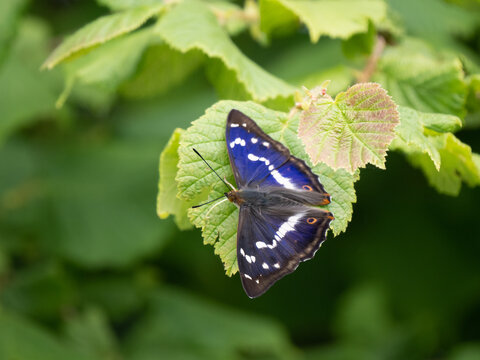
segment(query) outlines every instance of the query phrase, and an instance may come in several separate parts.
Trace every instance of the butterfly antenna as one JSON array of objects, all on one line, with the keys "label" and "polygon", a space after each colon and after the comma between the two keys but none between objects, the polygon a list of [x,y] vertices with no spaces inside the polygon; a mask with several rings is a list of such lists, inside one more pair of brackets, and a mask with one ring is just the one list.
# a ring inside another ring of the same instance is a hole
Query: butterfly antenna
[{"label": "butterfly antenna", "polygon": [[218,198],[211,200],[202,204],[197,205],[190,207],[192,208],[196,208],[209,204],[218,200],[224,197],[226,195],[223,195]]},{"label": "butterfly antenna", "polygon": [[218,174],[210,165],[202,156],[194,147],[193,150],[205,163],[215,174],[225,185],[226,186],[230,189],[228,185]]}]

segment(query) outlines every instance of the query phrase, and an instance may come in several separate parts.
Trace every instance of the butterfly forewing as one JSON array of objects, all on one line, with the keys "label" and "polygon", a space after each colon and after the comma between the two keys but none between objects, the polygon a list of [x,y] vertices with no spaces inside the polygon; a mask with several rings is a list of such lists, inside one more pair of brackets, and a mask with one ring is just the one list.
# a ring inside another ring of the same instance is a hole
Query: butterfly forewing
[{"label": "butterfly forewing", "polygon": [[240,111],[232,110],[229,114],[227,121],[226,134],[226,140],[230,160],[237,184],[240,188],[244,187],[271,186],[308,191],[312,191],[324,194],[322,201],[317,205],[324,205],[330,202],[329,197],[315,174],[313,174],[305,162],[291,155],[289,150],[279,142],[274,140],[262,131],[254,121]]},{"label": "butterfly forewing", "polygon": [[260,212],[256,207],[246,206],[240,206],[239,225],[237,240],[237,258],[243,286],[249,297],[258,297],[270,288],[276,281],[295,270],[300,262],[312,258],[324,240],[327,229],[332,218],[329,212],[306,206],[285,207],[272,204],[272,206],[263,208]]},{"label": "butterfly forewing", "polygon": [[277,168],[286,162],[290,155],[289,151],[284,147],[274,146],[273,140],[268,136],[247,116],[236,110],[232,110],[228,115],[226,131],[226,139],[228,152],[237,185],[240,187],[248,186],[268,176],[272,170]]}]

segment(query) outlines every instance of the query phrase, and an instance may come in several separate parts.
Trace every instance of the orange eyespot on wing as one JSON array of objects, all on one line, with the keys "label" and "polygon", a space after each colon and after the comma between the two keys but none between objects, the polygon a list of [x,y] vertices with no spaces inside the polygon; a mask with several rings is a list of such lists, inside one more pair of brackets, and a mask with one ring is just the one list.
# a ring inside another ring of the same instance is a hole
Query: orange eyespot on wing
[{"label": "orange eyespot on wing", "polygon": [[308,185],[303,185],[302,188],[307,191],[313,191],[312,187]]},{"label": "orange eyespot on wing", "polygon": [[311,225],[316,223],[317,221],[317,219],[312,217],[311,218],[307,218],[307,223]]}]

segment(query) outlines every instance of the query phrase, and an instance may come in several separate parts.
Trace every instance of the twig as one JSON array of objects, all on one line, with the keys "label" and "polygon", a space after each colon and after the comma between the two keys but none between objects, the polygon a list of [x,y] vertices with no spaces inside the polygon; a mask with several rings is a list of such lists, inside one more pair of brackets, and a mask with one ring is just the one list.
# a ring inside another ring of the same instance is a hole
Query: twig
[{"label": "twig", "polygon": [[380,57],[383,52],[386,45],[386,41],[383,36],[379,35],[376,42],[375,46],[369,58],[365,67],[361,73],[357,77],[357,82],[359,83],[368,82],[371,77],[375,71]]}]

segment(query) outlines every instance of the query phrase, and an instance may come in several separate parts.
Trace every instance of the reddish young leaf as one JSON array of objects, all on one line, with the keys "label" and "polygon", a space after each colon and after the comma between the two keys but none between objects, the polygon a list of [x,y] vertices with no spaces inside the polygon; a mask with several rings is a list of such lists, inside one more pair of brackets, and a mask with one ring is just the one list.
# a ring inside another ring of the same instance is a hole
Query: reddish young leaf
[{"label": "reddish young leaf", "polygon": [[306,151],[315,165],[322,161],[334,169],[344,168],[351,173],[369,163],[384,169],[385,158],[388,147],[395,135],[394,128],[399,122],[397,106],[382,88],[377,83],[361,83],[353,86],[345,92],[339,93],[334,101],[329,95],[323,95],[322,90],[314,89],[302,105],[303,109],[299,126],[298,133],[304,144]]}]

